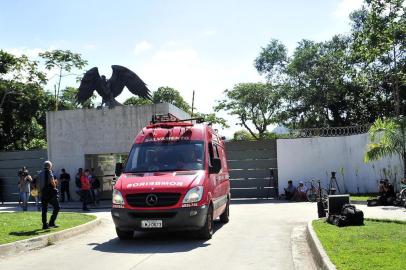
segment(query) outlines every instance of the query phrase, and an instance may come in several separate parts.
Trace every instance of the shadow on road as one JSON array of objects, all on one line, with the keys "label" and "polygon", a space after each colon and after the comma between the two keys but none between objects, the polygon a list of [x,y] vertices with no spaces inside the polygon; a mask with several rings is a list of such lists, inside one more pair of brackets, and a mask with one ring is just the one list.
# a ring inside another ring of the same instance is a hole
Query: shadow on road
[{"label": "shadow on road", "polygon": [[[90,246],[94,246],[93,250],[109,253],[136,253],[140,254],[159,253],[174,253],[187,252],[195,249],[209,246],[211,244],[206,242],[206,240],[201,240],[196,238],[193,232],[136,232],[134,239],[126,241],[119,240],[118,238],[115,238],[103,243],[89,243]],[[221,228],[223,224],[215,222],[215,231]]]}]

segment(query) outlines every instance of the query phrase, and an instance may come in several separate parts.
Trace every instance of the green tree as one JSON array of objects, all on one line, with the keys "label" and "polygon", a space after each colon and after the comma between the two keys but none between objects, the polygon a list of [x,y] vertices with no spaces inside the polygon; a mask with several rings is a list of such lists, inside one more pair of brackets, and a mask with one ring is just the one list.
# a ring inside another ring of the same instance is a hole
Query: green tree
[{"label": "green tree", "polygon": [[189,105],[183,98],[180,94],[179,91],[173,88],[169,87],[160,87],[154,92],[153,93],[152,98],[152,102],[156,104],[159,103],[169,103],[173,105],[186,112],[190,112],[191,111],[191,107]]},{"label": "green tree", "polygon": [[209,113],[205,114],[205,113],[194,112],[193,117],[194,118],[203,118],[204,122],[210,123],[212,124],[221,126],[223,128],[228,128],[229,126],[224,118],[216,116],[216,114],[214,113]]},{"label": "green tree", "polygon": [[0,80],[0,95],[1,99],[0,114],[0,150],[21,150],[42,147],[46,146],[45,137],[45,112],[48,110],[51,98],[42,88],[46,81],[44,74],[38,70],[38,63],[30,60],[25,56],[17,57],[0,50],[0,61],[1,65]]},{"label": "green tree", "polygon": [[[270,84],[258,83],[242,83],[237,85],[231,90],[225,90],[224,93],[226,98],[217,102],[219,103],[214,107],[215,111],[220,111],[222,110],[238,117],[240,125],[244,126],[255,139],[266,139],[267,129],[272,123],[277,123],[277,115],[281,106],[281,100],[278,88]],[[253,125],[254,129],[249,126]]]},{"label": "green tree", "polygon": [[273,81],[274,82],[279,80],[281,76],[284,72],[289,59],[288,58],[288,52],[286,46],[278,40],[274,39],[271,39],[267,46],[261,49],[259,56],[255,60],[255,66],[258,72],[263,75],[267,77],[269,82]]},{"label": "green tree", "polygon": [[392,156],[397,155],[403,162],[403,177],[406,178],[406,117],[399,117],[401,118],[396,118],[384,120],[380,119],[376,120],[374,124],[370,127],[369,134],[371,143],[369,145],[364,157],[364,161],[367,162],[380,159],[387,156]]},{"label": "green tree", "polygon": [[240,141],[252,141],[256,139],[246,130],[240,130],[235,132],[234,132],[233,136],[233,140]]},{"label": "green tree", "polygon": [[45,67],[49,70],[56,68],[58,69],[58,82],[55,88],[55,110],[58,110],[59,96],[61,85],[62,78],[72,74],[64,74],[64,72],[71,72],[72,68],[75,68],[80,70],[87,65],[87,61],[83,59],[81,55],[77,53],[74,53],[69,50],[54,50],[52,51],[48,51],[39,54],[45,61]]},{"label": "green tree", "polygon": [[147,105],[153,104],[154,103],[150,100],[148,99],[144,99],[135,96],[128,99],[124,102],[124,105],[132,105],[136,106]]},{"label": "green tree", "polygon": [[[344,126],[361,123],[367,119],[369,114],[357,108],[363,108],[363,88],[355,81],[356,71],[351,61],[351,54],[349,48],[351,42],[350,38],[343,36],[334,36],[331,40],[324,42],[315,42],[307,40],[300,41],[286,69],[287,78],[283,97],[287,105],[287,111],[285,115],[288,119],[291,125],[302,128],[315,127]],[[361,114],[366,113],[365,117]]]},{"label": "green tree", "polygon": [[406,56],[406,5],[404,0],[366,0],[363,8],[351,15],[353,26],[352,33],[354,40],[353,46],[354,56],[359,62],[359,68],[368,74],[369,87],[381,92],[383,88],[389,90],[390,98],[394,105],[391,114],[398,117],[402,112],[405,113],[406,95]]},{"label": "green tree", "polygon": [[94,102],[96,98],[96,94],[93,94],[91,98],[86,101],[83,105],[78,104],[76,100],[76,95],[78,91],[78,89],[74,87],[66,87],[62,92],[60,99],[59,105],[59,109],[64,109],[69,110],[81,108],[93,108],[95,107]]}]

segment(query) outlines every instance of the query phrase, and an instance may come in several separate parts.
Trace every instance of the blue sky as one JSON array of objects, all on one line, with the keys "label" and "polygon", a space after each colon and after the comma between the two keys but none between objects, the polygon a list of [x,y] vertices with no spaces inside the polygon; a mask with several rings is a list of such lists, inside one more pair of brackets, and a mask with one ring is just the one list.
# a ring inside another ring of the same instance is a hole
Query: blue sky
[{"label": "blue sky", "polygon": [[[0,48],[16,54],[24,53],[33,57],[40,51],[59,48],[66,49],[81,53],[89,62],[88,68],[98,65],[100,73],[110,76],[112,63],[127,66],[138,74],[149,86],[152,91],[161,86],[169,86],[178,88],[187,101],[191,100],[192,90],[196,90],[196,107],[203,112],[210,112],[216,100],[222,97],[222,91],[240,82],[254,82],[264,80],[257,73],[253,66],[253,62],[260,50],[272,37],[284,42],[292,53],[297,42],[304,38],[318,41],[327,40],[334,34],[349,32],[348,13],[361,6],[362,0],[287,0],[283,1],[271,0],[211,0],[201,1],[173,0],[89,1],[1,0],[0,5]],[[64,85],[77,85],[72,76],[64,80]],[[119,100],[124,100],[130,96],[126,90]],[[52,89],[55,81],[51,80],[47,89]],[[230,124],[234,122],[232,117],[228,117]],[[233,127],[228,133],[238,128]],[[54,74],[50,71],[49,78]]]}]

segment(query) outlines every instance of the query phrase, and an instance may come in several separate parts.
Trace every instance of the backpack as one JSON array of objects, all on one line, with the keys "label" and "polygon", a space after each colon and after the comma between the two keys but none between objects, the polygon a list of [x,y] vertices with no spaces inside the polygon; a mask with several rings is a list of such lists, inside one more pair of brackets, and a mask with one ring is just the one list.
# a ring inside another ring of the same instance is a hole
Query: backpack
[{"label": "backpack", "polygon": [[329,215],[327,219],[327,222],[333,225],[335,225],[339,227],[347,226],[348,224],[348,220],[346,216],[338,215]]},{"label": "backpack", "polygon": [[347,221],[347,225],[363,225],[364,223],[364,215],[362,211],[358,209],[353,205],[349,204],[345,204],[342,208],[341,215],[342,216],[346,217]]}]

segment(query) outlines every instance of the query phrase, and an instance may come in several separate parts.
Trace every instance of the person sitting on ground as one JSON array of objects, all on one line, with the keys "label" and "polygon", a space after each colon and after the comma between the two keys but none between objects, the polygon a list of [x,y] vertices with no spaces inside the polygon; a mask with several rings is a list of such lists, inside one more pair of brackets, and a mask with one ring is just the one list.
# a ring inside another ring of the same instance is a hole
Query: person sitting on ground
[{"label": "person sitting on ground", "polygon": [[294,198],[293,196],[292,200],[299,201],[305,201],[307,200],[306,193],[306,188],[303,181],[300,181],[295,193]]},{"label": "person sitting on ground", "polygon": [[403,178],[400,182],[400,188],[401,190],[406,189],[406,178]]},{"label": "person sitting on ground", "polygon": [[294,196],[296,191],[296,187],[293,184],[292,180],[290,180],[289,179],[287,188],[284,188],[286,200],[291,200],[293,196]]},{"label": "person sitting on ground", "polygon": [[391,183],[390,184],[388,179],[384,179],[380,181],[379,190],[379,194],[378,198],[380,202],[381,205],[392,205],[394,201],[396,196],[393,185]]}]

